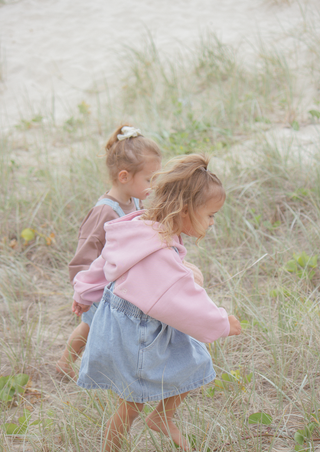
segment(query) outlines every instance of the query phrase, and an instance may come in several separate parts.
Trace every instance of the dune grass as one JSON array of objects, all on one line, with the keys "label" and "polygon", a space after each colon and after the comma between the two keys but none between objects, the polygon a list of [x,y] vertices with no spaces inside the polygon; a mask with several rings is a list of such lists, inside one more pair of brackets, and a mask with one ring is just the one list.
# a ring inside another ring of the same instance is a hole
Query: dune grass
[{"label": "dune grass", "polygon": [[[1,137],[0,240],[1,347],[0,376],[26,373],[30,378],[22,393],[15,393],[12,400],[0,402],[1,423],[18,423],[26,408],[32,415],[23,434],[7,434],[0,428],[0,451],[100,451],[104,425],[118,403],[113,393],[100,391],[86,392],[55,374],[55,364],[71,331],[77,322],[70,312],[72,289],[68,281],[67,264],[75,250],[79,224],[108,184],[103,156],[103,144],[119,120],[130,120],[161,145],[166,160],[174,155],[195,152],[209,152],[212,156],[212,168],[224,182],[228,196],[222,212],[217,215],[216,225],[198,249],[190,239],[186,240],[190,260],[203,270],[207,290],[214,301],[239,317],[243,326],[243,335],[208,345],[219,380],[190,394],[178,412],[177,422],[199,451],[226,451],[317,450],[320,438],[320,355],[319,263],[320,237],[320,188],[319,117],[307,111],[318,111],[316,96],[305,108],[305,95],[298,82],[312,62],[307,88],[317,92],[320,71],[313,58],[305,61],[300,74],[293,70],[297,61],[278,46],[258,46],[258,52],[244,60],[241,50],[228,47],[211,34],[200,39],[197,47],[171,61],[160,55],[152,41],[145,50],[132,49],[130,66],[115,101],[111,105],[98,99],[99,108],[82,102],[64,124],[58,125],[43,117],[27,118]],[[147,403],[144,413],[134,426],[131,435],[123,439],[122,451],[149,451],[176,450],[170,440],[154,433],[145,426],[144,417],[155,405]],[[313,29],[312,35],[299,34],[299,39],[314,54],[318,37]],[[262,412],[269,416],[270,424],[249,424],[250,415]],[[35,237],[26,244],[20,233],[28,227]]]}]

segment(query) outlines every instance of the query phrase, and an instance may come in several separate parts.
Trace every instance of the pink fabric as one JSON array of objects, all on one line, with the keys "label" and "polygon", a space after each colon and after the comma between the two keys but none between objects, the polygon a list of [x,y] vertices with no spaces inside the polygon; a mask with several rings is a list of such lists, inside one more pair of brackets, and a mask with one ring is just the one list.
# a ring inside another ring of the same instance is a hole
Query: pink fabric
[{"label": "pink fabric", "polygon": [[[118,219],[109,222],[104,225],[106,236],[106,243],[99,258],[94,261],[88,270],[79,272],[74,279],[74,298],[77,302],[88,305],[101,300],[105,286],[110,282],[116,281],[114,292],[118,296],[127,300],[139,308],[146,314],[187,334],[202,342],[211,342],[219,338],[228,336],[230,328],[227,312],[222,308],[218,308],[208,296],[205,290],[195,283],[192,271],[184,266],[182,262],[186,254],[181,238],[174,236],[170,245],[161,241],[157,229],[159,225],[153,225],[141,220],[133,221],[136,217],[141,215],[143,211],[137,211]],[[174,251],[173,246],[178,249],[179,255]]]}]

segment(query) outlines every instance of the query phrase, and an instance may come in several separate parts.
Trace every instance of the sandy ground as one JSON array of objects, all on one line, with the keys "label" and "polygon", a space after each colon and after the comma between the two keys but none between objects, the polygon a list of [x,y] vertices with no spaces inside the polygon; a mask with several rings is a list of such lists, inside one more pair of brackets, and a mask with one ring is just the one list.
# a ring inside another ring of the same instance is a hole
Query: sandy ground
[{"label": "sandy ground", "polygon": [[[69,0],[22,0],[13,2],[4,0],[0,5],[0,125],[3,129],[16,124],[22,119],[30,119],[36,114],[53,115],[58,121],[70,116],[70,112],[82,99],[90,103],[93,88],[104,91],[107,85],[112,93],[126,64],[126,46],[138,47],[144,44],[148,30],[152,35],[159,49],[167,53],[173,52],[178,48],[190,48],[204,30],[214,31],[223,40],[236,45],[241,42],[254,43],[259,35],[264,42],[275,38],[301,23],[302,17],[298,2],[269,0],[200,0],[133,0],[129,2],[125,0],[112,1],[98,0],[91,2],[80,0],[76,2]],[[314,2],[309,0],[309,10]]]}]

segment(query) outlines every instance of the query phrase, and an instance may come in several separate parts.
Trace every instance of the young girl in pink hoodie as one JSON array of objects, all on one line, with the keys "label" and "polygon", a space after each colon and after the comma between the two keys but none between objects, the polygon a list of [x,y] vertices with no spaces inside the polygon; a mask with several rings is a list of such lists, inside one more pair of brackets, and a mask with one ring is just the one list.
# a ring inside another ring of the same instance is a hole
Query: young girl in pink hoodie
[{"label": "young girl in pink hoodie", "polygon": [[212,361],[204,343],[210,343],[221,337],[240,334],[241,330],[239,321],[233,316],[228,316],[225,310],[216,306],[202,287],[195,282],[193,272],[182,264],[186,251],[181,238],[182,233],[201,240],[214,222],[214,216],[224,204],[225,193],[220,181],[208,168],[209,158],[202,155],[189,155],[174,161],[171,169],[160,172],[154,180],[153,195],[150,208],[145,211],[136,212],[105,224],[106,243],[99,258],[94,261],[88,270],[77,274],[74,281],[75,288],[73,310],[78,315],[90,308],[91,304],[102,299],[92,323],[86,349],[82,360],[78,385],[87,389],[111,389],[119,395],[119,406],[116,412],[109,420],[106,427],[105,450],[110,451],[119,447],[122,437],[142,410],[144,402],[160,400],[159,404],[145,420],[149,428],[167,435],[185,451],[191,447],[173,422],[173,414],[190,391],[212,381],[215,377]]}]

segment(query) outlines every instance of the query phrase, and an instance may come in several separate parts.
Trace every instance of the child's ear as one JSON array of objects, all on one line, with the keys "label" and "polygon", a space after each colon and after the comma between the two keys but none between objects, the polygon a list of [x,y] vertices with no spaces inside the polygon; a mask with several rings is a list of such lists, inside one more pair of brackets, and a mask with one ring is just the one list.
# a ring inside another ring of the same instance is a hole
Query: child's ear
[{"label": "child's ear", "polygon": [[188,207],[189,206],[185,205],[182,210],[181,212],[181,216],[184,218],[185,217],[188,215]]},{"label": "child's ear", "polygon": [[118,174],[118,181],[123,184],[125,184],[128,180],[128,173],[129,175],[128,171],[124,170],[121,170]]}]

